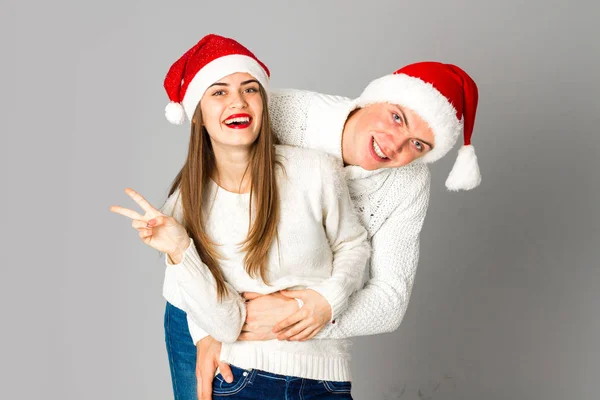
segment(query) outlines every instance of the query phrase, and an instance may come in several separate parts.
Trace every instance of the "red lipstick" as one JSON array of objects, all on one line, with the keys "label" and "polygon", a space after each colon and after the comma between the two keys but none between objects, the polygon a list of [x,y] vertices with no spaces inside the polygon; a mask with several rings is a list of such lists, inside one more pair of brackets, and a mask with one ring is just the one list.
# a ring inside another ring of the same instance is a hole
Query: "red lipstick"
[{"label": "red lipstick", "polygon": [[253,119],[249,114],[245,113],[241,113],[239,114],[234,114],[227,117],[223,122],[228,128],[237,129],[243,129],[249,127]]}]

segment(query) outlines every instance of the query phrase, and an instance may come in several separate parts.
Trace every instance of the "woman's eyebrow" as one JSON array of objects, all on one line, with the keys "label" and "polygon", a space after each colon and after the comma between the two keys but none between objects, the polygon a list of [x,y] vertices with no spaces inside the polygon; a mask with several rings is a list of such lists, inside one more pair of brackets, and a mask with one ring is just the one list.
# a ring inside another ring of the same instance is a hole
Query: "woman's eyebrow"
[{"label": "woman's eyebrow", "polygon": [[[220,82],[216,82],[209,86],[209,88],[213,86],[229,86],[229,84],[227,83]],[[257,83],[258,85],[258,81],[254,79],[250,79],[250,80],[243,81],[240,85],[245,85],[251,83]]]},{"label": "woman's eyebrow", "polygon": [[216,82],[209,86],[209,88],[215,86],[229,86],[229,84],[220,82]]}]

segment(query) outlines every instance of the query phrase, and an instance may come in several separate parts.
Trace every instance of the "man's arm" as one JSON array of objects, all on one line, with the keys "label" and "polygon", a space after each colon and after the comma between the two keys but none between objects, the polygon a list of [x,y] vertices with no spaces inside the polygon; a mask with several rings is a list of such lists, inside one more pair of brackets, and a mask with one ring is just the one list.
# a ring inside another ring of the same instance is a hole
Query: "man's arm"
[{"label": "man's arm", "polygon": [[407,197],[384,223],[372,239],[372,255],[370,267],[370,277],[364,287],[350,297],[347,309],[336,319],[335,323],[331,323],[315,336],[316,339],[335,339],[391,332],[399,327],[407,308],[414,280],[419,254],[419,237],[428,205],[430,186],[430,178],[428,170],[424,169],[427,176],[414,180],[420,182],[411,195]]}]

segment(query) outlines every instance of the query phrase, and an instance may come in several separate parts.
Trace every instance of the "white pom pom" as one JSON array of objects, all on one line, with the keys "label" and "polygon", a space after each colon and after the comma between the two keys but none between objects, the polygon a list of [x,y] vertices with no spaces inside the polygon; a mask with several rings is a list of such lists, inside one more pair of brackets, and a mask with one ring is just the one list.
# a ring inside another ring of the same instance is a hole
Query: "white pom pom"
[{"label": "white pom pom", "polygon": [[459,152],[456,161],[445,183],[447,188],[452,191],[465,190],[470,190],[478,186],[481,181],[481,176],[474,148],[472,145],[462,146]]},{"label": "white pom pom", "polygon": [[165,115],[168,121],[173,124],[180,125],[185,121],[185,112],[183,107],[180,103],[174,102],[170,102],[165,109]]}]

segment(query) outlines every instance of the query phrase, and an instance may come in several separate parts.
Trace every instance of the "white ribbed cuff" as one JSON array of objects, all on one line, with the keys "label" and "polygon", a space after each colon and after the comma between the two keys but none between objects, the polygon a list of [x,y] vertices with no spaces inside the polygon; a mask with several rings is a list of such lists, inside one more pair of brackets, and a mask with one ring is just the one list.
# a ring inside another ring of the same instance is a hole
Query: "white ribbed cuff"
[{"label": "white ribbed cuff", "polygon": [[348,304],[348,297],[342,289],[336,284],[329,282],[325,282],[320,284],[309,287],[307,288],[313,290],[322,295],[326,299],[330,306],[332,311],[330,322],[336,319],[346,308]]},{"label": "white ribbed cuff", "polygon": [[183,255],[182,261],[178,264],[174,264],[169,261],[169,256],[165,254],[165,261],[168,268],[172,268],[175,272],[175,275],[178,281],[184,282],[196,279],[200,274],[203,278],[211,280],[212,275],[206,266],[202,261],[195,247],[193,240],[190,239],[190,243]]},{"label": "white ribbed cuff", "polygon": [[186,315],[188,326],[188,328],[194,344],[195,345],[201,340],[210,335],[193,322],[189,315]]}]

